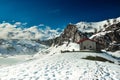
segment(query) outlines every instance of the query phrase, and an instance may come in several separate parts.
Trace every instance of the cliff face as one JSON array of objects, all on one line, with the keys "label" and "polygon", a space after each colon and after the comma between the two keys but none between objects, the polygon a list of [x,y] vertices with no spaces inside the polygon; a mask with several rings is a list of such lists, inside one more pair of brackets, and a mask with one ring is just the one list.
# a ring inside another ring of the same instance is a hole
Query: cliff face
[{"label": "cliff face", "polygon": [[113,51],[120,50],[120,44],[119,46],[120,42],[120,23],[116,23],[118,24],[114,24],[105,28],[105,30],[98,33],[92,36],[95,36],[91,38],[93,39],[103,44],[104,44],[104,49],[106,49],[110,51]]},{"label": "cliff face", "polygon": [[69,41],[69,40],[73,42],[78,42],[80,39],[85,38],[86,38],[85,34],[81,33],[76,26],[77,25],[69,24],[64,30],[64,31],[60,36],[60,43],[61,43],[65,41]]}]

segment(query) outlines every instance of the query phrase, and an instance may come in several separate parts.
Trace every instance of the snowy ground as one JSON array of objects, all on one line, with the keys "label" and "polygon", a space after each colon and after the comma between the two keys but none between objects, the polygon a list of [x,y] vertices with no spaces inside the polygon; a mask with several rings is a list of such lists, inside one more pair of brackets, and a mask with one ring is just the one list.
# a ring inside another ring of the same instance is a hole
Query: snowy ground
[{"label": "snowy ground", "polygon": [[22,63],[32,58],[32,55],[17,55],[11,56],[7,56],[3,55],[5,56],[1,55],[0,58],[0,67],[3,67],[17,64]]},{"label": "snowy ground", "polygon": [[[106,52],[109,54],[115,57],[120,58],[120,50],[113,52]],[[105,51],[104,50],[104,52],[105,52]]]},{"label": "snowy ground", "polygon": [[115,64],[107,62],[92,61],[83,59],[80,59],[89,55],[99,55],[98,53],[94,53],[80,52],[75,52],[73,53],[58,53],[53,55],[49,54],[44,56],[44,57],[37,58],[37,60],[28,61],[21,64],[13,65],[14,66],[5,67],[0,69],[0,79],[3,80],[120,80],[120,65]]}]

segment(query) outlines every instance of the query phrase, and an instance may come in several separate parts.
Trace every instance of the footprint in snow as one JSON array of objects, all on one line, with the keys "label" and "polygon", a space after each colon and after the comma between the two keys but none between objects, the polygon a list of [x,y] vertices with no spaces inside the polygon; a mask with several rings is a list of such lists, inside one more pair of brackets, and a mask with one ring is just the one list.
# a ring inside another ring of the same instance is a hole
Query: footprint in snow
[{"label": "footprint in snow", "polygon": [[66,75],[71,75],[73,74],[69,71],[66,71]]},{"label": "footprint in snow", "polygon": [[36,77],[35,80],[39,80],[39,77]]},{"label": "footprint in snow", "polygon": [[86,72],[88,71],[84,71],[84,74],[88,73]]},{"label": "footprint in snow", "polygon": [[53,77],[55,77],[55,74],[53,74]]},{"label": "footprint in snow", "polygon": [[16,80],[16,78],[12,78],[9,80]]},{"label": "footprint in snow", "polygon": [[28,76],[28,74],[24,74],[23,76]]},{"label": "footprint in snow", "polygon": [[35,71],[34,74],[37,74],[38,72],[39,71]]},{"label": "footprint in snow", "polygon": [[69,80],[69,79],[68,75],[65,79],[65,80]]},{"label": "footprint in snow", "polygon": [[45,74],[43,75],[47,77],[48,75],[49,74]]}]

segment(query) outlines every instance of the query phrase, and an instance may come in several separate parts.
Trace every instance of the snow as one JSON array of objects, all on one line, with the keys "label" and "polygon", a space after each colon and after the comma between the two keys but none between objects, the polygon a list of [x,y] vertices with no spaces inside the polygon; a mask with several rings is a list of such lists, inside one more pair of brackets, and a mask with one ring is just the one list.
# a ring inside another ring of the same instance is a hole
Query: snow
[{"label": "snow", "polygon": [[63,45],[57,46],[59,45],[53,46],[52,46],[47,50],[51,53],[50,54],[56,53],[60,53],[62,51],[74,51],[72,50],[77,51],[81,50],[80,49],[79,46],[80,45],[75,43],[69,42],[71,43],[65,42],[64,41]]},{"label": "snow", "polygon": [[101,30],[104,31],[104,25],[108,25],[106,26],[114,24],[114,19],[116,19],[116,23],[120,22],[120,17],[117,18],[111,19],[109,19],[109,23],[107,20],[96,22],[80,22],[76,24],[79,30],[79,31],[84,32],[95,32],[95,29],[97,29],[97,32]]},{"label": "snow", "polygon": [[120,76],[120,70],[119,72],[120,66],[118,65],[117,65],[110,63],[107,62],[91,61],[83,59],[80,59],[83,57],[80,55],[88,54],[90,53],[65,53],[63,54],[57,54],[50,56],[52,55],[47,55],[43,57],[36,60],[34,60],[15,65],[9,67],[5,67],[0,69],[0,76],[1,80],[94,80],[92,79],[97,80],[95,79],[102,80],[118,80],[120,79],[119,74]]},{"label": "snow", "polygon": [[0,67],[10,66],[13,65],[21,63],[26,61],[32,58],[32,55],[19,55],[11,56],[3,55],[5,56],[1,55],[0,58]]},{"label": "snow", "polygon": [[[120,51],[114,52],[116,53],[108,52],[101,53],[91,52],[79,52],[80,49],[79,44],[74,43],[70,42],[64,42],[63,45],[58,45],[52,46],[49,48],[36,42],[31,40],[32,39],[42,39],[40,40],[50,39],[60,35],[59,29],[55,30],[50,28],[51,27],[47,27],[43,30],[44,29],[39,29],[38,26],[32,26],[33,27],[27,28],[21,28],[17,26],[21,26],[21,22],[16,22],[15,24],[11,24],[5,22],[0,24],[0,38],[3,42],[1,43],[0,48],[1,53],[10,52],[11,49],[15,49],[17,50],[15,52],[12,50],[10,54],[15,53],[18,54],[19,52],[24,53],[28,53],[35,52],[36,48],[39,49],[36,54],[28,57],[18,55],[14,56],[10,56],[6,58],[0,57],[0,58],[4,60],[17,59],[18,61],[13,64],[9,66],[4,67],[0,67],[0,80],[120,80],[120,62],[119,55]],[[98,30],[103,29],[103,30],[104,32],[103,26],[106,24],[108,24],[106,20],[105,21],[97,22],[93,22],[89,23],[85,22],[81,22],[76,24],[80,31],[87,32],[94,32],[95,27]],[[97,57],[95,56],[101,57],[113,62],[114,63],[107,62],[95,61],[84,59],[89,56]],[[97,36],[106,34],[106,32],[101,33],[93,35],[91,38],[97,35]],[[120,21],[120,17],[116,19],[118,23]],[[113,19],[110,19],[110,23],[113,24]],[[60,52],[65,51],[65,54]],[[44,26],[42,23],[40,26]],[[6,50],[8,46],[9,50]],[[16,39],[19,41],[14,41]],[[11,46],[15,48],[10,48]],[[112,56],[117,56],[117,58]],[[71,52],[66,52],[66,51],[70,51]],[[86,26],[85,28],[84,30],[84,26]]]},{"label": "snow", "polygon": [[118,58],[120,58],[120,50],[113,52],[102,50],[103,52],[107,52],[106,53]]},{"label": "snow", "polygon": [[92,38],[97,37],[104,36],[106,34],[112,32],[110,31],[103,31],[105,32],[100,32],[91,36],[90,39],[94,39]]},{"label": "snow", "polygon": [[[52,46],[48,49],[44,49],[40,50],[37,54],[23,62],[24,63],[21,63],[14,65],[0,68],[0,79],[3,80],[119,80],[120,78],[120,66],[118,65],[120,60],[113,57],[112,56],[105,53],[86,52],[72,52],[73,49],[75,50],[79,50],[79,45],[71,42],[68,45],[68,42],[64,42],[64,44],[60,46],[56,45],[55,47],[53,46]],[[106,59],[115,62],[113,63],[107,62],[95,61],[84,59],[82,59],[88,57],[86,56],[91,56],[95,57],[97,56],[102,57]],[[69,52],[61,53],[61,49],[62,51],[66,50],[70,50],[71,52]]]},{"label": "snow", "polygon": [[[41,24],[37,26],[32,26],[30,27],[25,24],[27,23],[16,22],[13,24],[6,22],[2,22],[4,23],[0,23],[0,32],[1,36],[0,34],[0,39],[39,39],[43,40],[50,39],[57,37],[61,34],[62,30],[58,28],[56,29],[52,29],[48,26],[46,26],[43,24]],[[107,20],[96,22],[80,22],[76,24],[79,30],[83,32],[94,32],[96,28],[97,30],[98,31],[103,30],[104,32],[104,26],[105,24],[109,25],[110,22],[110,25],[114,24],[113,21],[114,23],[114,19],[116,19],[116,23],[120,22],[120,17],[112,19],[109,19],[109,24]],[[26,26],[29,28],[24,28],[22,27]],[[44,27],[46,28],[43,28]]]}]

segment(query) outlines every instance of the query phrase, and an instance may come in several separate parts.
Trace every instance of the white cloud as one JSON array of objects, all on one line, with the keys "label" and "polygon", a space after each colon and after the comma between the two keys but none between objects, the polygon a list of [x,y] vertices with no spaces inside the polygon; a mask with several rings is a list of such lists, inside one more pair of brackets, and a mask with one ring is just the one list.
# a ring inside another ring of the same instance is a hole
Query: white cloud
[{"label": "white cloud", "polygon": [[[23,28],[19,27],[23,25],[23,23],[19,22],[14,23],[16,24],[12,24],[4,22],[5,23],[1,23],[0,26],[0,39],[39,39],[43,40],[44,39],[48,39],[53,38],[60,35],[59,29],[56,29],[56,30],[49,28],[51,27],[46,26],[46,28],[44,29],[38,28],[38,26],[33,26],[29,28]],[[41,25],[42,27],[42,24]]]},{"label": "white cloud", "polygon": [[22,23],[22,25],[27,25],[26,21],[25,23]]},{"label": "white cloud", "polygon": [[40,24],[37,26],[46,26],[44,24]]},{"label": "white cloud", "polygon": [[16,22],[15,25],[21,25],[23,23],[19,22]]}]

